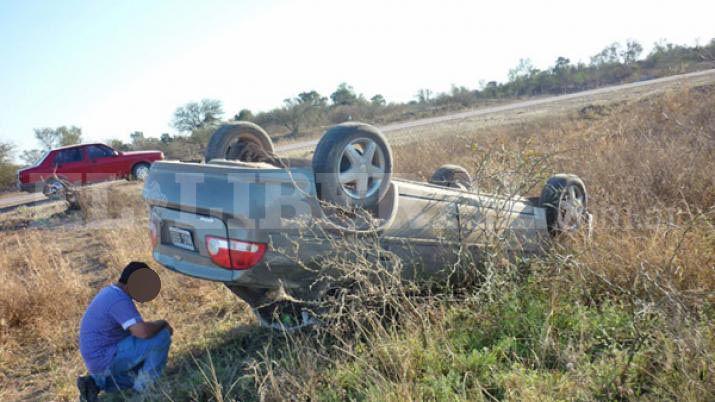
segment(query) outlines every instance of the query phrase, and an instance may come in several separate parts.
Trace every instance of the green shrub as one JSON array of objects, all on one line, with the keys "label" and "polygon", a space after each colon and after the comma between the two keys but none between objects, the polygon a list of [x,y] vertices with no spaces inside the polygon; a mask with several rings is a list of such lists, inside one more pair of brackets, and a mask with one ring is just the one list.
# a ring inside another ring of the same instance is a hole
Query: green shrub
[{"label": "green shrub", "polygon": [[15,186],[17,178],[17,174],[16,172],[19,167],[15,165],[6,163],[0,163],[0,191],[5,191],[12,190]]}]

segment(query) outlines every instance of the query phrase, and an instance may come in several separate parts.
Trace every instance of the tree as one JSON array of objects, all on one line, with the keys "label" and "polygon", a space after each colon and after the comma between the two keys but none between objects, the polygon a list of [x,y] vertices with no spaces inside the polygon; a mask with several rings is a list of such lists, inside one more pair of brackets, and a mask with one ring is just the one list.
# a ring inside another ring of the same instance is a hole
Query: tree
[{"label": "tree", "polygon": [[450,102],[456,102],[464,106],[469,106],[474,100],[474,93],[464,86],[459,86],[452,84],[449,95]]},{"label": "tree", "polygon": [[143,132],[139,131],[135,131],[129,134],[132,144],[132,145],[137,146],[141,146],[145,141],[145,137]]},{"label": "tree", "polygon": [[620,56],[621,52],[620,50],[621,46],[618,42],[614,42],[606,47],[599,53],[591,57],[591,64],[597,66],[605,64],[614,64],[620,62]]},{"label": "tree", "polygon": [[302,92],[293,98],[284,99],[284,106],[280,109],[274,112],[274,116],[280,123],[290,130],[292,135],[297,135],[302,127],[317,124],[323,116],[327,103],[327,98],[323,97],[316,91],[312,90],[307,92]]},{"label": "tree", "polygon": [[122,151],[127,151],[131,150],[131,146],[130,145],[125,143],[121,140],[117,139],[112,139],[107,141],[108,145],[117,150]]},{"label": "tree", "polygon": [[10,143],[0,142],[0,164],[7,164],[11,163],[13,158],[15,146]]},{"label": "tree", "polygon": [[203,127],[197,128],[191,131],[190,137],[190,142],[196,144],[202,148],[202,149],[206,147],[216,129],[216,126],[205,126]]},{"label": "tree", "polygon": [[[531,60],[528,58],[525,59],[521,58],[518,63],[517,66],[509,70],[508,76],[509,82],[514,82],[520,77],[528,77],[532,75],[536,70],[533,65]],[[483,84],[479,86],[483,88]]]},{"label": "tree", "polygon": [[481,91],[484,97],[489,98],[495,98],[498,96],[498,92],[499,84],[495,81],[490,81],[486,83],[486,84],[482,89]]},{"label": "tree", "polygon": [[160,141],[165,144],[171,143],[173,140],[172,136],[168,133],[162,133],[160,137]]},{"label": "tree", "polygon": [[204,99],[199,102],[190,102],[176,109],[173,116],[172,126],[182,132],[190,132],[197,129],[216,126],[220,121],[222,114],[223,116],[222,102],[214,99]]},{"label": "tree", "polygon": [[10,143],[0,142],[0,190],[12,187],[16,180],[16,167],[12,162],[14,151],[14,145]]},{"label": "tree", "polygon": [[34,129],[34,133],[35,137],[40,143],[43,148],[48,150],[57,147],[58,142],[58,138],[56,130],[48,127],[46,128]]},{"label": "tree", "polygon": [[370,100],[371,104],[374,106],[384,106],[386,103],[386,101],[384,97],[380,94],[375,94]]},{"label": "tree", "polygon": [[327,104],[327,98],[323,97],[315,90],[312,90],[308,92],[303,92],[299,93],[297,98],[294,98],[301,104],[307,105],[314,108],[324,108]]},{"label": "tree", "polygon": [[629,64],[633,63],[638,60],[643,50],[642,45],[638,42],[634,40],[628,40],[626,44],[626,49],[621,52],[621,56],[625,64]]},{"label": "tree", "polygon": [[419,103],[423,104],[425,103],[429,103],[431,99],[432,93],[433,92],[429,89],[420,89],[417,94],[416,97]]},{"label": "tree", "polygon": [[338,87],[330,96],[333,105],[352,105],[358,103],[359,99],[355,92],[354,93],[353,87],[348,85],[347,83],[343,82]]},{"label": "tree", "polygon": [[251,121],[255,118],[254,117],[253,113],[248,109],[243,109],[239,111],[239,113],[234,116],[234,120],[239,121]]},{"label": "tree", "polygon": [[567,71],[570,65],[570,59],[563,57],[559,56],[561,57],[558,57],[552,70],[554,74],[559,75],[563,74],[566,70]]},{"label": "tree", "polygon": [[82,142],[82,135],[81,128],[74,126],[68,127],[62,126],[57,129],[59,133],[60,141],[60,146],[65,146],[78,144]]},{"label": "tree", "polygon": [[36,129],[34,129],[34,134],[37,140],[39,141],[43,148],[47,150],[63,146],[78,144],[82,142],[82,133],[81,128],[74,126],[66,127],[68,126],[61,126],[54,129],[48,127]]},{"label": "tree", "polygon": [[32,150],[25,150],[20,154],[20,158],[24,163],[26,165],[32,165],[36,163],[44,153],[42,150],[34,149],[30,149]]}]

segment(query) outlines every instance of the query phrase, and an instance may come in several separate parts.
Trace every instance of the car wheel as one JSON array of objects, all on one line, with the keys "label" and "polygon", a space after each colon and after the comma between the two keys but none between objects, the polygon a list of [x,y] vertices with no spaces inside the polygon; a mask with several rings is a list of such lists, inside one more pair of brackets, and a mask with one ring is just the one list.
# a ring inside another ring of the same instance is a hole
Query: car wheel
[{"label": "car wheel", "polygon": [[554,234],[576,231],[584,225],[590,223],[590,215],[587,211],[588,198],[584,183],[581,179],[574,175],[559,174],[551,177],[547,182],[542,191],[539,201],[539,206],[546,209],[546,218],[549,231]]},{"label": "car wheel", "polygon": [[226,287],[233,293],[244,301],[251,307],[261,326],[282,331],[291,331],[317,324],[318,322],[310,312],[305,307],[298,303],[285,300],[279,302],[267,297],[268,289],[258,289],[226,283]]},{"label": "car wheel", "polygon": [[466,169],[457,165],[447,164],[439,167],[430,178],[429,183],[437,185],[465,190],[470,190],[472,185],[472,179]]},{"label": "car wheel", "polygon": [[43,194],[51,200],[62,200],[66,199],[67,185],[62,181],[57,179],[51,178],[46,181],[43,187]]},{"label": "car wheel", "polygon": [[343,207],[352,207],[373,208],[383,198],[389,187],[393,168],[392,152],[385,138],[377,128],[366,124],[350,122],[338,125],[329,129],[319,141],[313,157],[312,164],[316,177],[319,197],[324,201]]},{"label": "car wheel", "polygon": [[254,313],[259,320],[261,326],[276,330],[289,332],[308,327],[318,324],[319,322],[314,316],[306,307],[299,303],[288,301],[279,301],[253,309]]},{"label": "car wheel", "polygon": [[269,135],[259,126],[250,122],[237,122],[223,125],[215,131],[210,140],[205,153],[205,162],[214,159],[238,160],[246,162],[272,162],[274,151],[274,145]]},{"label": "car wheel", "polygon": [[135,165],[132,170],[132,175],[134,179],[139,181],[143,181],[148,177],[150,169],[150,165],[145,163],[140,163],[136,165]]}]

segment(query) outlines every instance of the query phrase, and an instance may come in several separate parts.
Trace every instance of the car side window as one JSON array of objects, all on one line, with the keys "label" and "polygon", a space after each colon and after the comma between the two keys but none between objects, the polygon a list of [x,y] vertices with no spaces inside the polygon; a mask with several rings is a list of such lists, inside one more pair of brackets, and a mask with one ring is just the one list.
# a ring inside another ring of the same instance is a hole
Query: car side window
[{"label": "car side window", "polygon": [[94,159],[113,156],[113,150],[108,147],[103,146],[99,145],[91,145],[87,147],[88,155],[90,159]]},{"label": "car side window", "polygon": [[68,149],[60,150],[57,154],[54,160],[55,165],[74,162],[78,162],[82,160],[82,153],[80,148],[70,148]]}]

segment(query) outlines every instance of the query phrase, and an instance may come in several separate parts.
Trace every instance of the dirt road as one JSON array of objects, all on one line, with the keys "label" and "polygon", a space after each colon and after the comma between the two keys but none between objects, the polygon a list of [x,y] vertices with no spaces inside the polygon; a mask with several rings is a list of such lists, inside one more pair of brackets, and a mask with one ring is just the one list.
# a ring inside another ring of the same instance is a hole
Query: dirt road
[{"label": "dirt road", "polygon": [[[653,89],[663,90],[683,83],[694,84],[715,82],[715,69],[711,69],[692,73],[665,77],[651,80],[600,88],[576,93],[542,98],[477,109],[446,115],[427,118],[411,121],[393,123],[379,128],[389,139],[393,140],[397,133],[406,131],[410,129],[463,119],[468,119],[490,115],[519,112],[541,106],[557,106],[561,104],[568,104],[572,106],[576,104],[607,100],[615,97],[637,95]],[[278,152],[285,153],[293,153],[312,150],[317,143],[318,139],[303,141],[275,147]],[[419,140],[414,136],[412,140]]]},{"label": "dirt road", "polygon": [[[432,132],[428,130],[414,130],[421,128],[459,120],[487,119],[495,121],[508,120],[518,114],[539,113],[539,108],[547,108],[551,111],[562,109],[570,109],[594,102],[605,102],[631,98],[655,91],[661,91],[684,84],[693,85],[711,83],[715,83],[715,69],[671,76],[650,80],[601,88],[575,93],[516,102],[497,106],[483,108],[445,115],[404,122],[393,123],[379,128],[385,133],[392,143],[418,141],[423,134]],[[13,193],[6,196],[0,196],[0,212],[22,205],[40,202],[46,199],[42,194],[33,194]],[[303,141],[276,146],[277,151],[283,154],[304,155],[311,153],[319,139]]]},{"label": "dirt road", "polygon": [[[41,193],[23,193],[17,192],[15,193],[11,193],[0,197],[0,213],[5,212],[24,205],[32,205],[48,201],[48,198]],[[116,181],[112,181],[95,184],[91,187],[102,186],[108,186],[113,184],[111,183],[116,183]],[[121,183],[124,180],[120,180]]]}]

